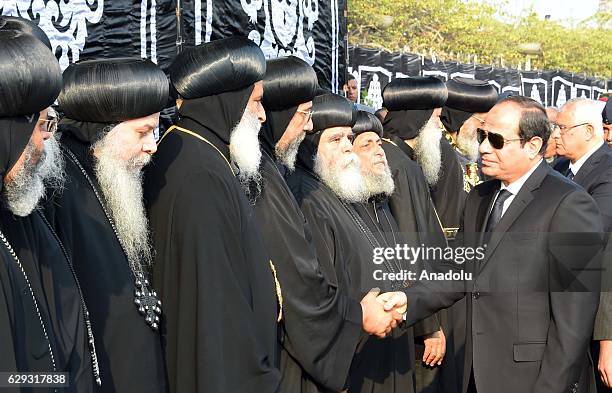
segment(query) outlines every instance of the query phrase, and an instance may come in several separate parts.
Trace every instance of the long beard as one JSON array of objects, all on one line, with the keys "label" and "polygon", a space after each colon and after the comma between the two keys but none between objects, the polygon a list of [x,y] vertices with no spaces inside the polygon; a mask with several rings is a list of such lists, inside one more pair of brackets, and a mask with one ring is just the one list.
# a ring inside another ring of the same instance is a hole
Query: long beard
[{"label": "long beard", "polygon": [[468,135],[468,133],[459,132],[457,136],[457,145],[462,152],[472,161],[477,161],[479,153],[479,144],[475,136]]},{"label": "long beard", "polygon": [[238,178],[249,200],[254,203],[261,191],[261,175],[259,171],[259,167],[262,155],[260,148],[258,136],[261,126],[258,118],[247,109],[244,113],[239,123],[232,131],[230,137],[230,145],[229,147],[231,160],[238,166],[239,170]]},{"label": "long beard", "polygon": [[20,171],[5,185],[4,197],[6,205],[13,214],[23,217],[30,215],[38,205],[41,199],[50,191],[55,192],[63,189],[65,182],[64,159],[58,142],[53,135],[52,137],[44,141],[44,152],[39,155],[36,151],[35,145],[31,142],[26,146],[24,164]]},{"label": "long beard", "polygon": [[367,199],[367,193],[364,181],[360,171],[359,159],[356,154],[352,153],[341,161],[337,161],[333,166],[323,162],[323,159],[317,155],[314,161],[314,171],[329,188],[341,199],[350,203],[360,202]]},{"label": "long beard", "polygon": [[275,147],[275,154],[278,160],[286,166],[291,173],[295,170],[295,164],[300,144],[301,144],[305,137],[305,133],[301,133],[299,136],[284,147],[282,147],[277,143]]},{"label": "long beard", "polygon": [[375,174],[371,172],[364,173],[363,177],[365,185],[365,189],[367,190],[368,197],[379,195],[384,195],[389,196],[393,194],[395,187],[394,182],[389,166],[385,165],[384,173],[380,174]]},{"label": "long beard", "polygon": [[113,141],[105,137],[92,147],[98,154],[94,168],[95,174],[105,199],[106,203],[116,227],[120,241],[125,251],[132,270],[135,274],[142,272],[144,266],[152,265],[153,253],[150,243],[150,235],[148,227],[148,222],[143,203],[142,167],[150,161],[150,155],[145,155],[126,161],[119,158],[119,147],[113,145]]},{"label": "long beard", "polygon": [[416,157],[422,169],[429,186],[436,184],[439,178],[441,166],[441,151],[440,140],[442,136],[442,130],[431,122],[428,122],[423,128],[416,139],[416,144],[414,149]]}]

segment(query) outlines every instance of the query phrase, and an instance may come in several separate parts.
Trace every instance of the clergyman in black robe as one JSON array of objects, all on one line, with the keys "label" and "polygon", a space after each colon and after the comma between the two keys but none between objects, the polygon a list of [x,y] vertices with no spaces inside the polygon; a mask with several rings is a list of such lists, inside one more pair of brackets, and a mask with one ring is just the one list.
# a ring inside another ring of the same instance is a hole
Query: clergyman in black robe
[{"label": "clergyman in black robe", "polygon": [[461,166],[464,176],[464,190],[467,194],[473,187],[481,182],[478,165],[479,157],[479,145],[476,131],[482,124],[488,111],[495,105],[498,99],[498,94],[494,87],[487,82],[475,79],[456,77],[446,83],[448,98],[441,112],[440,119],[445,129],[444,135],[454,149]]},{"label": "clergyman in black robe", "polygon": [[295,57],[268,60],[264,83],[264,106],[266,110],[266,121],[260,135],[262,147],[262,192],[255,204],[255,210],[265,243],[276,265],[280,282],[283,289],[284,309],[281,334],[281,391],[294,392],[342,391],[346,383],[351,362],[362,333],[363,313],[368,313],[369,307],[381,308],[378,302],[360,303],[360,299],[352,298],[338,286],[336,276],[326,276],[317,256],[309,226],[282,175],[291,173],[294,169],[299,146],[305,135],[312,132],[312,101],[317,89],[317,75],[307,63]]},{"label": "clergyman in black robe", "polygon": [[1,238],[4,251],[9,250],[9,256],[4,262],[1,276],[4,300],[1,306],[4,310],[1,319],[8,318],[9,324],[2,327],[3,340],[12,341],[12,345],[4,346],[2,371],[45,371],[68,372],[67,391],[82,392],[93,392],[95,348],[89,344],[93,337],[88,329],[87,311],[70,262],[62,251],[62,247],[39,211],[35,211],[48,186],[61,186],[62,172],[62,159],[57,142],[53,136],[54,121],[48,119],[49,108],[61,90],[61,73],[59,65],[50,50],[34,36],[20,30],[12,29],[0,19],[0,52],[4,61],[2,89],[3,95],[0,99],[0,128],[2,132],[3,167],[2,172],[0,219]]},{"label": "clergyman in black robe", "polygon": [[[374,288],[382,289],[383,282],[373,279],[373,248],[359,222],[355,220],[357,213],[350,204],[361,200],[365,194],[357,156],[351,152],[352,126],[355,120],[354,107],[345,99],[332,93],[315,97],[313,101],[313,126],[317,133],[306,137],[298,152],[298,164],[295,172],[288,178],[288,182],[312,230],[313,239],[321,266],[327,277],[333,277],[339,288],[354,299],[361,299]],[[396,345],[394,328],[397,315],[384,315],[392,320],[390,326],[384,329],[384,335],[362,335],[352,360],[347,387],[349,392],[392,392],[393,386],[404,378],[402,385],[412,387],[412,366],[415,353],[410,353],[411,344],[407,343],[403,348],[398,343],[398,350],[403,355],[395,358],[392,351],[385,351]]]},{"label": "clergyman in black robe", "polygon": [[[353,150],[360,158],[360,166],[365,186],[366,200],[352,204],[357,212],[359,220],[363,223],[360,227],[364,230],[373,248],[378,249],[394,249],[398,246],[418,247],[422,244],[416,233],[401,232],[389,206],[389,197],[395,193],[395,184],[382,145],[383,126],[374,115],[360,111],[357,115],[357,120],[353,128],[354,137]],[[397,331],[392,345],[387,341],[378,344],[381,357],[387,359],[387,367],[396,373],[396,391],[418,391],[419,385],[414,386],[412,379],[405,376],[414,374],[415,382],[419,382],[424,367],[432,367],[440,365],[444,356],[444,340],[440,331],[440,323],[436,314],[403,331]],[[411,280],[418,276],[422,268],[420,262],[403,259],[383,257],[382,265],[390,272],[412,272],[415,276],[409,280],[404,277],[394,280],[384,280],[382,288],[385,292],[399,290],[409,285]],[[418,344],[415,365],[408,371],[396,366],[394,359],[404,356],[409,347],[409,354],[415,355],[415,340]],[[410,208],[406,204],[405,209]],[[412,217],[416,216],[413,212]]]},{"label": "clergyman in black robe", "polygon": [[163,72],[149,60],[124,58],[86,61],[73,64],[63,72],[64,86],[58,100],[60,109],[65,115],[59,126],[61,148],[65,158],[66,180],[63,191],[55,194],[45,203],[45,215],[65,247],[74,266],[89,312],[96,343],[102,385],[98,392],[165,392],[167,388],[160,333],[158,327],[161,310],[148,278],[152,252],[142,194],[142,169],[156,148],[153,133],[159,121],[159,112],[167,102],[168,82]]},{"label": "clergyman in black robe", "polygon": [[257,196],[260,155],[258,133],[265,116],[261,101],[263,94],[262,80],[266,69],[265,57],[257,45],[245,38],[236,37],[211,42],[182,51],[170,67],[171,83],[182,101],[179,108],[180,121],[163,136],[151,170],[146,175],[145,192],[156,251],[155,280],[165,306],[164,336],[170,391],[178,393],[202,392],[271,393],[278,391],[281,376],[276,366],[277,338],[277,319],[282,310],[278,305],[277,296],[283,290],[275,285],[274,268],[258,230],[253,210],[246,193],[254,200]]}]

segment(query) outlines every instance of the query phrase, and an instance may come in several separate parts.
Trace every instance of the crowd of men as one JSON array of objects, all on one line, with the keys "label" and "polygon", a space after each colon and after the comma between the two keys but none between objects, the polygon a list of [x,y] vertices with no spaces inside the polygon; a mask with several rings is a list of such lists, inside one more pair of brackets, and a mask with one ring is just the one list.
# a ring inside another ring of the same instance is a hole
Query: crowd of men
[{"label": "crowd of men", "polygon": [[[267,60],[257,45],[242,36],[223,39],[181,50],[166,74],[149,60],[137,58],[85,60],[71,65],[62,73],[43,31],[27,20],[0,16],[0,349],[0,372],[68,373],[68,387],[34,388],[1,383],[0,391],[275,393],[353,392],[400,393],[594,392],[612,386],[612,302],[606,241],[612,225],[612,105],[587,99],[573,99],[556,111],[521,95],[500,99],[490,83],[458,77],[445,83],[433,76],[395,79],[383,89],[384,108],[374,114],[355,107],[356,92],[348,91],[348,98],[320,89],[314,68],[294,56]],[[398,250],[406,247],[452,251],[456,257],[408,258]],[[161,110],[176,104],[179,119],[155,141]],[[452,279],[424,279],[407,271],[446,276]],[[469,257],[456,251],[470,249],[483,251]]]}]

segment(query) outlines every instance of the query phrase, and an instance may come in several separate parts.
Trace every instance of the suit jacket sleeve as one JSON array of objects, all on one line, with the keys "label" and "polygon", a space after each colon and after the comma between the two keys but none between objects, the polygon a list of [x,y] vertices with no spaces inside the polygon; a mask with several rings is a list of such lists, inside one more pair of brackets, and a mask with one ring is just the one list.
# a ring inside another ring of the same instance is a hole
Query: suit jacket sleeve
[{"label": "suit jacket sleeve", "polygon": [[[551,314],[546,346],[542,359],[540,371],[533,392],[546,393],[571,391],[577,385],[586,357],[599,300],[599,274],[592,271],[600,261],[602,240],[596,205],[588,194],[582,191],[574,191],[566,196],[557,209],[552,220],[549,234],[550,280],[560,287],[550,289],[549,297]],[[582,272],[587,275],[583,278],[575,272]]]}]

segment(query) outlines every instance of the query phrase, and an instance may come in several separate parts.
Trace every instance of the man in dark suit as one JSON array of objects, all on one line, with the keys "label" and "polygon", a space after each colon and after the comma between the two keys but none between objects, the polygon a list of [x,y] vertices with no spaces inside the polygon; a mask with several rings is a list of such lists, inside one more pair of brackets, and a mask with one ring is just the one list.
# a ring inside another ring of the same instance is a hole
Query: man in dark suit
[{"label": "man in dark suit", "polygon": [[[402,291],[385,295],[386,308],[400,310],[409,303],[405,321],[410,324],[466,296],[468,305],[468,328],[463,392],[496,393],[533,392],[542,393],[587,391],[578,383],[587,363],[587,354],[599,298],[599,258],[602,245],[602,229],[596,204],[584,190],[552,170],[542,159],[551,130],[543,106],[528,98],[518,96],[505,99],[492,108],[479,132],[480,150],[483,160],[483,172],[493,179],[475,187],[468,196],[463,219],[462,231],[464,245],[473,248],[486,245],[483,254],[465,262],[466,279],[462,281],[422,281]],[[453,263],[430,263],[430,268],[439,271],[449,270]]]},{"label": "man in dark suit", "polygon": [[[582,187],[593,197],[597,204],[600,212],[604,232],[612,232],[612,156],[609,148],[604,141],[604,133],[600,103],[596,101],[582,98],[569,101],[562,107],[553,130],[553,137],[565,151],[566,160],[557,164],[554,168]],[[612,281],[605,273],[599,308],[595,325],[593,340],[599,341],[599,354],[598,367],[602,382],[608,387],[612,387],[612,292],[605,292],[611,287]],[[605,258],[604,262],[610,261],[610,258]]]}]

